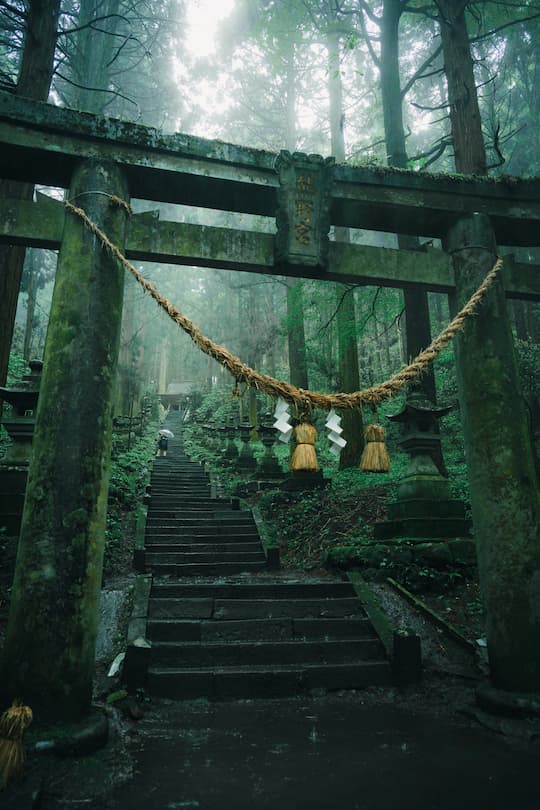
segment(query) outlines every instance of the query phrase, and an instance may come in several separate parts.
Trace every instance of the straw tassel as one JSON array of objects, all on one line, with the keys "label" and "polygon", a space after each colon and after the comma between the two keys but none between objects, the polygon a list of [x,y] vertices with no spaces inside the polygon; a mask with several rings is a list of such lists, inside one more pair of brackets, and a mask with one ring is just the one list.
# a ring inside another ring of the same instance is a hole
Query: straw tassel
[{"label": "straw tassel", "polygon": [[33,718],[32,709],[15,700],[11,707],[3,713],[0,719],[0,790],[4,788],[22,773],[26,757],[22,741],[23,733],[31,723]]},{"label": "straw tassel", "polygon": [[365,444],[360,463],[361,470],[365,472],[388,472],[390,469],[390,460],[385,443],[385,432],[382,426],[375,424],[371,424],[366,427],[364,432],[365,440]]},{"label": "straw tassel", "polygon": [[317,430],[312,424],[305,422],[300,422],[294,429],[294,434],[297,445],[293,453],[291,460],[290,467],[292,471],[318,471],[319,469],[315,448],[315,443],[317,436]]}]

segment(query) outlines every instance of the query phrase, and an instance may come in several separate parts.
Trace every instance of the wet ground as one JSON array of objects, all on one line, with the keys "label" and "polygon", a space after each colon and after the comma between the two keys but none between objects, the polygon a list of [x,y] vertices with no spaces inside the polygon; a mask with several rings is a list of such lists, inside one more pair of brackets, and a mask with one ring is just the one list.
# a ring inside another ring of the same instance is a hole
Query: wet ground
[{"label": "wet ground", "polygon": [[97,797],[90,775],[85,789],[83,768],[75,784],[41,802],[44,810],[80,807],[113,810],[270,810],[384,810],[398,807],[404,810],[536,810],[540,807],[539,781],[540,747],[534,738],[508,738],[470,725],[470,719],[456,724],[448,717],[416,712],[406,699],[407,708],[400,708],[398,692],[393,692],[393,699],[378,705],[377,695],[347,694],[321,698],[225,703],[155,701],[147,707],[145,715],[133,729],[134,737],[129,747],[134,758],[133,775],[122,785]]}]

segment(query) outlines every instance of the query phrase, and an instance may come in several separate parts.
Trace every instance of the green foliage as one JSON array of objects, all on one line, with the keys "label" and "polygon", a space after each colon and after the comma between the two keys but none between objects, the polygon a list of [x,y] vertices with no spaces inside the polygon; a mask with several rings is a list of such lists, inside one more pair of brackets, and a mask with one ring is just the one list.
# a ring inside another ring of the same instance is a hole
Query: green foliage
[{"label": "green foliage", "polygon": [[[9,359],[6,387],[8,388],[16,386],[27,372],[28,368],[27,364],[23,356],[15,352],[11,352]],[[0,458],[2,458],[6,453],[11,441],[3,425],[0,425]],[[8,416],[11,411],[11,406],[7,403],[3,403],[3,416]]]},{"label": "green foliage", "polygon": [[12,352],[9,357],[9,361],[6,387],[14,387],[22,378],[27,372],[29,370],[26,361],[22,355]]},{"label": "green foliage", "polygon": [[530,396],[540,398],[540,345],[531,340],[521,340],[517,339],[516,345],[520,378],[524,394]]},{"label": "green foliage", "polygon": [[131,568],[136,519],[136,507],[143,502],[146,487],[149,482],[154,453],[155,438],[158,428],[157,423],[149,423],[143,436],[137,439],[131,449],[111,458],[111,465],[105,539],[104,575],[109,576],[128,572]]}]

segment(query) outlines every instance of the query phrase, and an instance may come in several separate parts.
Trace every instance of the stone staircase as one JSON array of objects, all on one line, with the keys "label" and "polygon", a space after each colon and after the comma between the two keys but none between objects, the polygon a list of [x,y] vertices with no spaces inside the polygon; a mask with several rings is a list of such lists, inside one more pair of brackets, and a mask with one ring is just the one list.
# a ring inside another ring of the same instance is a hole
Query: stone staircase
[{"label": "stone staircase", "polygon": [[145,566],[153,575],[146,632],[152,646],[146,686],[152,694],[178,699],[207,698],[214,699],[288,696],[315,689],[352,689],[385,684],[391,680],[389,663],[350,582],[333,579],[301,578],[290,573],[270,571],[251,512],[234,508],[235,502],[211,497],[210,484],[202,466],[186,457],[181,444],[181,413],[170,413],[165,426],[176,434],[169,442],[168,457],[155,459],[145,539]]}]

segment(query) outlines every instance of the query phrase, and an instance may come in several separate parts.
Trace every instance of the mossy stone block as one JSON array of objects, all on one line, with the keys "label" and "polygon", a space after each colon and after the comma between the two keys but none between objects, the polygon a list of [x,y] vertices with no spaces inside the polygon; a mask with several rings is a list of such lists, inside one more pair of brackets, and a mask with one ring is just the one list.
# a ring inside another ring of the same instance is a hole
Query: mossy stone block
[{"label": "mossy stone block", "polygon": [[476,545],[473,540],[464,538],[457,538],[448,541],[448,548],[452,557],[454,564],[463,565],[475,565],[477,561],[476,550]]},{"label": "mossy stone block", "polygon": [[452,558],[447,543],[422,543],[414,546],[413,549],[414,562],[418,564],[438,568],[443,568],[452,564]]}]

